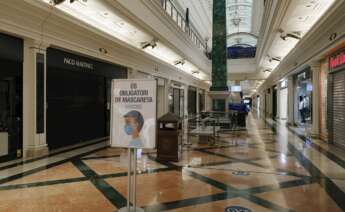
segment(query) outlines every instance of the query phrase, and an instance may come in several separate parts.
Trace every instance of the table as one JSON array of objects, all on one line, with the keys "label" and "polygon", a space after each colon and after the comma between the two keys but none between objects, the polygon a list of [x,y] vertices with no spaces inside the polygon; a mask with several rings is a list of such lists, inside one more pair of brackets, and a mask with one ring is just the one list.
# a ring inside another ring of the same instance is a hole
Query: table
[{"label": "table", "polygon": [[219,126],[198,126],[198,127],[194,129],[189,132],[189,135],[195,135],[199,136],[199,143],[202,144],[207,144],[209,142],[209,138],[211,137],[215,137],[217,132],[221,129],[220,128]]}]

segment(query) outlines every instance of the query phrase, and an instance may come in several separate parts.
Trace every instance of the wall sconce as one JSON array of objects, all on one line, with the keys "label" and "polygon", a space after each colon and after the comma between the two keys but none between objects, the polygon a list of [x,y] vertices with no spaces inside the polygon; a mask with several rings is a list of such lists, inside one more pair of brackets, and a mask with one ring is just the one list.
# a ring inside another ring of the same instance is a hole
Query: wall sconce
[{"label": "wall sconce", "polygon": [[184,66],[183,65],[185,64],[185,60],[183,59],[179,60],[178,60],[174,62],[174,64],[175,66],[180,65]]},{"label": "wall sconce", "polygon": [[281,39],[285,41],[286,41],[287,38],[292,38],[297,40],[301,40],[301,38],[298,34],[300,33],[286,33],[282,32],[280,36]]},{"label": "wall sconce", "polygon": [[148,42],[147,41],[145,42],[141,42],[141,48],[143,49],[147,49],[145,48],[151,47],[153,50],[157,45],[157,41],[158,40],[154,39]]},{"label": "wall sconce", "polygon": [[274,61],[281,62],[281,58],[279,57],[270,57],[268,54],[269,61],[270,63]]},{"label": "wall sconce", "polygon": [[107,49],[103,48],[99,48],[99,52],[103,54],[107,54],[108,53]]},{"label": "wall sconce", "polygon": [[[55,5],[58,5],[66,1],[64,0],[51,0],[51,3]],[[70,0],[70,3],[73,3],[78,0]],[[87,0],[83,0],[83,2],[87,2]]]}]

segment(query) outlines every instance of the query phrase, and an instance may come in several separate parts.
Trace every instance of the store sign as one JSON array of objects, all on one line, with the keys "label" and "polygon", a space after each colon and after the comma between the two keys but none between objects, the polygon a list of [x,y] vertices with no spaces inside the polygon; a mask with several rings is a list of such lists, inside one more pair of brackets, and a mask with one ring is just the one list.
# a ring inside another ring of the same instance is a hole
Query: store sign
[{"label": "store sign", "polygon": [[64,60],[64,64],[78,67],[82,68],[87,69],[93,70],[94,69],[93,64],[87,62],[81,61],[74,59],[65,57]]},{"label": "store sign", "polygon": [[157,81],[153,79],[143,79],[139,80],[112,80],[112,96],[111,119],[111,144],[113,147],[134,148],[155,148],[156,138],[156,93]]},{"label": "store sign", "polygon": [[330,62],[329,60],[330,67],[331,69],[335,69],[343,65],[345,65],[345,52],[341,52],[343,53],[340,53],[334,56],[330,57]]}]

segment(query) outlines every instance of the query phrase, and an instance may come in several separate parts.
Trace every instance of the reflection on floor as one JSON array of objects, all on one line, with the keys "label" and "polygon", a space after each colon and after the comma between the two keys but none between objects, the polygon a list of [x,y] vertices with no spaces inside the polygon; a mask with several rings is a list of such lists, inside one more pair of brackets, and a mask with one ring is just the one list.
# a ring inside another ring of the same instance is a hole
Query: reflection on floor
[{"label": "reflection on floor", "polygon": [[[229,207],[241,207],[254,211],[345,211],[345,162],[322,144],[305,142],[303,136],[296,133],[282,125],[269,120],[265,121],[256,119],[249,114],[248,121],[248,131],[221,134],[217,145],[211,146],[194,144],[191,148],[184,149],[182,160],[177,163],[161,163],[155,160],[155,152],[145,152],[139,157],[138,168],[138,180],[137,201],[139,206],[143,207],[147,211],[224,211]],[[6,176],[0,177],[0,211],[31,211],[35,212],[44,211],[115,211],[126,204],[127,188],[126,184],[127,162],[126,151],[119,149],[99,147],[95,150],[88,149],[88,152],[59,161],[44,159],[45,163],[40,161],[41,166],[32,167],[30,163],[18,164],[15,171],[0,169],[4,173],[8,171]],[[21,169],[22,173],[17,172]]]}]

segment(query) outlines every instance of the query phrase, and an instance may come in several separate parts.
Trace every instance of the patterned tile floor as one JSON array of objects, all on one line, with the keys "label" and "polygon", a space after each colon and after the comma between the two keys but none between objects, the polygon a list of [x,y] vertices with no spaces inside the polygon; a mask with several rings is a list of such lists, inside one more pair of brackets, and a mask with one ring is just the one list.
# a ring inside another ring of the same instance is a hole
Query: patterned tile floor
[{"label": "patterned tile floor", "polygon": [[[191,148],[185,148],[180,161],[176,163],[161,163],[155,160],[155,152],[146,152],[141,154],[138,161],[138,167],[137,204],[147,211],[226,211],[227,207],[236,206],[246,208],[252,211],[312,211],[345,211],[345,162],[339,155],[339,150],[336,155],[329,151],[333,148],[317,141],[310,141],[302,135],[282,125],[271,120],[258,120],[249,114],[248,121],[248,131],[221,134],[218,142],[215,146],[199,145],[195,142]],[[127,155],[125,150],[104,147],[104,144],[98,144],[92,143],[81,152],[74,149],[73,152],[62,152],[50,157],[8,165],[0,167],[0,212],[21,211],[26,212],[49,211],[94,211],[101,212],[114,211],[126,205],[127,185]]]}]

